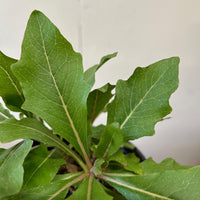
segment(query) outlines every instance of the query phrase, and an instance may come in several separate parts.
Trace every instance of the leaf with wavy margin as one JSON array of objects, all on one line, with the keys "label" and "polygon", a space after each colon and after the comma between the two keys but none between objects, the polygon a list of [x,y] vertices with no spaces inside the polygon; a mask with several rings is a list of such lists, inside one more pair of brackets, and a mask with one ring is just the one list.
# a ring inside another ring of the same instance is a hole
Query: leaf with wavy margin
[{"label": "leaf with wavy margin", "polygon": [[171,94],[175,91],[178,85],[178,70],[179,58],[175,57],[170,58],[162,60],[151,65],[147,67],[143,68],[138,67],[130,78],[126,81],[118,80],[116,87],[116,95],[114,101],[110,103],[107,107],[108,113],[108,124],[114,122],[118,122],[123,133],[125,141],[132,139],[136,139],[145,136],[149,136],[154,134],[154,128],[155,124],[159,121],[165,116],[170,113],[172,109],[169,105],[169,98]]},{"label": "leaf with wavy margin", "polygon": [[141,163],[140,164],[141,167],[143,172],[145,175],[148,174],[161,172],[169,170],[176,170],[183,169],[187,169],[191,168],[191,166],[187,166],[178,164],[176,161],[170,158],[168,158],[164,160],[160,163],[156,163],[156,162],[151,159],[153,158],[150,158],[146,160]]},{"label": "leaf with wavy margin", "polygon": [[84,158],[89,166],[91,165],[87,154],[89,154],[87,139],[87,112],[86,103],[90,88],[83,79],[83,73],[82,58],[80,54],[75,52],[70,44],[61,34],[55,26],[45,15],[38,11],[34,11],[31,15],[28,22],[22,45],[22,51],[20,60],[16,64],[12,65],[13,72],[20,82],[23,88],[24,95],[26,100],[22,107],[24,109],[32,112],[41,118],[53,129],[54,133],[60,135],[73,145]]}]

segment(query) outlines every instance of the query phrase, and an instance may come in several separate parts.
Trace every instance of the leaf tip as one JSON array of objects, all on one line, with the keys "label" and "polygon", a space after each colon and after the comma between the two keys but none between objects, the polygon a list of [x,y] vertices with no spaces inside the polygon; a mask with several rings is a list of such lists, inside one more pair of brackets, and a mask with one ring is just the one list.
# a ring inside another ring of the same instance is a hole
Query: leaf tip
[{"label": "leaf tip", "polygon": [[35,18],[39,19],[38,18],[40,19],[40,17],[43,18],[47,18],[46,15],[41,12],[42,11],[37,10],[33,10],[29,18],[28,22],[29,24],[29,21],[35,20]]},{"label": "leaf tip", "polygon": [[31,14],[31,16],[34,15],[42,14],[42,12],[38,10],[33,10]]},{"label": "leaf tip", "polygon": [[176,56],[175,57],[171,57],[173,63],[178,65],[180,62],[180,57]]},{"label": "leaf tip", "polygon": [[118,52],[114,52],[113,55],[113,57],[116,57],[118,54]]}]

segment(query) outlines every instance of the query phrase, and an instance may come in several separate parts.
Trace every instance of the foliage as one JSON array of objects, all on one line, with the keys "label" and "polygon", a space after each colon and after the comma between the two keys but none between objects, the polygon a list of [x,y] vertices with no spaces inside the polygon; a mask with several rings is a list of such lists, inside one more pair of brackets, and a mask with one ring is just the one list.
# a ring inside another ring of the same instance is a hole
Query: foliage
[{"label": "foliage", "polygon": [[[116,85],[107,84],[98,89],[92,90],[95,80],[95,72],[106,62],[117,55],[116,53],[104,56],[98,64],[83,72],[82,59],[80,54],[74,51],[71,45],[45,15],[38,11],[34,11],[31,15],[27,25],[22,46],[21,57],[18,61],[0,53],[0,94],[6,106],[0,106],[0,142],[8,142],[18,139],[26,139],[10,149],[0,149],[0,199],[7,200],[26,200],[30,199],[55,200],[69,199],[98,200],[136,199],[140,200],[157,199],[174,199],[181,200],[185,199],[196,200],[200,198],[200,167],[181,166],[172,159],[167,159],[159,164],[150,159],[141,162],[135,153],[125,155],[122,150],[127,146],[127,142],[145,136],[150,136],[154,134],[154,125],[172,111],[168,99],[178,86],[178,70],[179,58],[175,57],[165,59],[143,68],[138,67],[128,80],[119,80]],[[94,127],[93,122],[103,111],[108,113],[107,124]],[[20,120],[15,119],[8,110],[20,112]]]}]

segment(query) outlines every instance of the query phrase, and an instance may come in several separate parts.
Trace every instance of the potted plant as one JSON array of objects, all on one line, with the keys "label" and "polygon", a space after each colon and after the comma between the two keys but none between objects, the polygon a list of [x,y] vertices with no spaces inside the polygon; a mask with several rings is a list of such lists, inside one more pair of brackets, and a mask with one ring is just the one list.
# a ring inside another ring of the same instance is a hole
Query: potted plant
[{"label": "potted plant", "polygon": [[[107,84],[98,89],[92,90],[95,80],[95,72],[107,61],[116,55],[116,53],[108,55],[102,58],[100,63],[83,72],[81,54],[75,52],[71,45],[45,15],[38,11],[34,11],[31,15],[27,25],[22,46],[21,57],[18,61],[0,53],[0,94],[5,103],[6,107],[1,107],[0,142],[9,142],[20,138],[25,140],[9,149],[0,149],[0,200],[60,200],[64,199],[75,200],[132,200],[136,199],[141,200],[158,199],[195,200],[200,199],[200,167],[181,166],[172,159],[167,159],[158,164],[150,158],[142,162],[134,153],[124,154],[122,148],[129,146],[128,140],[134,140],[141,137],[154,135],[154,125],[172,111],[168,101],[170,96],[176,89],[178,85],[178,70],[179,58],[175,57],[165,59],[143,68],[137,68],[128,80],[119,80],[116,85]],[[107,124],[94,127],[93,122],[101,112],[108,112]],[[20,112],[20,119],[15,119],[8,110]]]}]

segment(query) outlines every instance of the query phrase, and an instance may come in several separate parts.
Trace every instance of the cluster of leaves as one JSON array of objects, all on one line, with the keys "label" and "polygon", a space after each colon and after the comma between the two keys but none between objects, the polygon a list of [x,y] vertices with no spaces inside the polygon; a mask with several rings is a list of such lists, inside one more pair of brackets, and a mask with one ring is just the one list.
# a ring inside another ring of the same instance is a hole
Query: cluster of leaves
[{"label": "cluster of leaves", "polygon": [[[141,137],[153,135],[155,124],[172,111],[168,101],[170,96],[176,89],[178,85],[178,69],[179,59],[174,57],[160,61],[144,68],[137,68],[127,81],[119,80],[115,86],[107,84],[101,88],[91,91],[95,81],[95,72],[107,61],[116,56],[116,53],[103,57],[100,63],[83,72],[82,59],[80,54],[75,52],[69,42],[62,36],[57,28],[52,24],[48,18],[38,11],[34,11],[29,19],[22,46],[21,58],[17,61],[0,53],[0,95],[4,101],[7,108],[0,107],[0,142],[8,142],[18,139],[24,139],[24,141],[9,149],[0,149],[0,200],[61,200],[66,198],[72,200],[82,199],[87,200],[124,200],[177,199],[181,200],[185,199],[196,200],[200,198],[200,167],[181,166],[171,159],[167,159],[158,164],[151,159],[140,162],[139,158],[133,153],[125,155],[121,149],[130,141]],[[107,125],[93,126],[93,122],[101,112],[108,112]],[[20,120],[15,119],[8,110],[20,112]],[[38,141],[38,145],[32,145],[33,141]],[[115,87],[114,101],[112,91]]]}]

